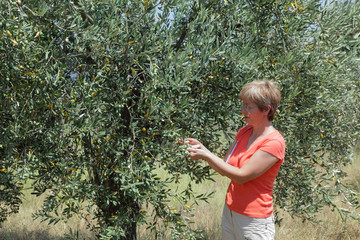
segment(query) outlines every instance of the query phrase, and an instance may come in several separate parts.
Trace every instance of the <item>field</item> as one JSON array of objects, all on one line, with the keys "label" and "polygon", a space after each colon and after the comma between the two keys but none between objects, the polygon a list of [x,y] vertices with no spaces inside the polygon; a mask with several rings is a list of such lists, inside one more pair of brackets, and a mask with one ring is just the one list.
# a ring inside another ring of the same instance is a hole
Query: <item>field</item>
[{"label": "field", "polygon": [[[78,219],[72,219],[67,223],[59,223],[56,225],[47,225],[47,223],[41,223],[40,220],[33,220],[31,216],[35,209],[41,208],[41,199],[37,199],[28,191],[24,191],[25,196],[25,200],[18,214],[9,217],[0,230],[0,240],[45,240],[52,239],[57,240],[64,239],[64,234],[69,233],[70,228],[79,230],[79,239],[95,239],[93,235],[86,229],[86,223]],[[284,219],[281,226],[277,226],[276,235],[277,240],[289,239],[298,240],[353,240],[360,239],[360,227],[359,223],[349,218],[343,221],[337,212],[333,212],[326,208],[318,214],[318,219],[322,223],[316,224],[308,222],[303,223],[300,219],[292,218],[284,213],[283,215]],[[195,208],[195,223],[197,228],[204,230],[207,239],[221,239],[221,230],[220,223],[225,194],[229,181],[221,176],[216,176],[216,182],[209,182],[209,183],[195,186],[197,191],[210,191],[215,190],[216,194],[210,199],[209,203],[202,203]],[[359,192],[360,188],[360,158],[358,153],[356,159],[353,164],[344,168],[348,173],[347,181],[355,187]],[[138,231],[139,235],[139,239],[152,239],[152,235],[143,226]],[[182,182],[186,185],[186,179]]]}]

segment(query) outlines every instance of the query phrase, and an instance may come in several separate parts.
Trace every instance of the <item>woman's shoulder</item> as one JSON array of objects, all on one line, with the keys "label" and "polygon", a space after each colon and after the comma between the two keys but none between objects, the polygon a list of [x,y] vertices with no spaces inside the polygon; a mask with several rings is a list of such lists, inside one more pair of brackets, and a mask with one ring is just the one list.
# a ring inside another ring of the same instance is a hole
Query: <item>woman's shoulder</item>
[{"label": "woman's shoulder", "polygon": [[273,135],[271,137],[276,139],[280,141],[285,143],[284,137],[283,137],[282,133],[277,130],[275,130]]},{"label": "woman's shoulder", "polygon": [[272,132],[264,137],[261,142],[264,143],[272,142],[274,143],[278,142],[281,146],[285,147],[285,141],[282,135],[279,131],[275,129],[276,130]]},{"label": "woman's shoulder", "polygon": [[275,131],[271,133],[266,136],[258,143],[258,148],[256,148],[266,152],[267,152],[275,156],[279,159],[283,160],[285,156],[286,146],[285,141],[282,135],[279,131],[275,130]]}]

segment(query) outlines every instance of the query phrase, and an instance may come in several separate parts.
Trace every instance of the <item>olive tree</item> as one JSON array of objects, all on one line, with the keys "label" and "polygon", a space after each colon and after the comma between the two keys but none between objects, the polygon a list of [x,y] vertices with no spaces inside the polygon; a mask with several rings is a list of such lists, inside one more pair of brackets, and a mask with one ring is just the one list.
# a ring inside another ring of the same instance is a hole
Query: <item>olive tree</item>
[{"label": "olive tree", "polygon": [[[300,1],[191,1],[121,0],[25,1],[8,0],[0,2],[1,32],[0,44],[1,66],[1,129],[0,191],[4,192],[0,207],[4,218],[19,207],[22,184],[30,179],[34,194],[47,196],[42,209],[37,212],[36,216],[53,223],[67,219],[76,214],[89,221],[89,227],[102,239],[136,239],[137,226],[145,223],[149,217],[154,218],[150,226],[157,233],[162,226],[172,228],[172,234],[178,238],[201,238],[201,232],[192,229],[190,200],[206,200],[211,193],[193,193],[191,183],[182,192],[174,192],[169,184],[181,182],[184,174],[198,184],[211,178],[213,172],[200,162],[189,160],[178,146],[177,139],[187,137],[196,137],[212,150],[222,155],[232,140],[234,132],[242,126],[237,94],[246,82],[263,78],[272,79],[281,84],[283,99],[274,125],[284,134],[287,144],[286,159],[275,186],[275,205],[295,215],[309,218],[326,205],[337,206],[332,200],[333,194],[342,193],[349,204],[355,207],[359,205],[357,195],[340,180],[345,176],[340,167],[351,162],[351,151],[359,131],[358,117],[359,85],[359,3],[335,2],[325,6],[316,0]],[[158,168],[166,170],[169,177],[158,176]],[[172,206],[171,197],[176,198],[183,207]]]}]

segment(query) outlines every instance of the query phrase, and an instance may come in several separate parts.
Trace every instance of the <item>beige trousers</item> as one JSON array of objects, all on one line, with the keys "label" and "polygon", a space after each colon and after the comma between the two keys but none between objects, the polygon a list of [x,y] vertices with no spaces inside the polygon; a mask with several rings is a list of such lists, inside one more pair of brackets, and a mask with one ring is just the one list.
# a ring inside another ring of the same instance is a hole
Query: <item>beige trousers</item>
[{"label": "beige trousers", "polygon": [[223,212],[222,221],[222,240],[274,240],[275,236],[275,226],[274,219],[273,215],[267,218],[255,218],[246,216],[235,212],[230,210],[226,204],[225,204]]}]

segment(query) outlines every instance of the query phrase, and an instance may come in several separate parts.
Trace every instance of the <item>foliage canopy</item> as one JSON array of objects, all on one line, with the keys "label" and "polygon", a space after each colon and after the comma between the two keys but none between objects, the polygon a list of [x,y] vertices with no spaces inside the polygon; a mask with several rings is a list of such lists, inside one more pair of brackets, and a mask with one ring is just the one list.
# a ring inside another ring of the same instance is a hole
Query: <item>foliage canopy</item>
[{"label": "foliage canopy", "polygon": [[[37,216],[54,223],[78,214],[87,219],[94,218],[88,225],[103,239],[119,238],[136,239],[136,225],[145,223],[149,216],[156,217],[151,228],[159,230],[160,222],[170,223],[175,237],[201,238],[201,233],[191,230],[189,222],[183,215],[190,216],[190,207],[186,205],[190,199],[207,199],[207,194],[195,195],[190,184],[184,192],[174,193],[168,183],[181,181],[181,175],[186,174],[199,183],[211,178],[212,171],[200,163],[188,160],[177,146],[177,139],[191,136],[199,139],[212,150],[223,154],[235,131],[242,126],[237,95],[242,86],[248,81],[265,78],[279,82],[282,87],[282,102],[274,124],[283,134],[287,143],[286,161],[279,174],[274,193],[276,205],[292,214],[310,218],[325,205],[338,206],[331,200],[334,195],[342,193],[350,207],[359,207],[359,196],[341,181],[345,174],[340,167],[351,162],[351,152],[359,132],[359,82],[360,4],[349,1],[335,2],[324,6],[321,1],[309,0],[289,2],[284,0],[214,1],[141,0],[125,1],[116,0],[60,1],[9,0],[0,2],[0,73],[1,79],[0,90],[0,221],[5,220],[7,215],[16,212],[21,202],[21,187],[30,178],[35,195],[47,194],[47,198]],[[182,209],[173,208],[168,201],[171,195],[184,204]],[[155,173],[158,167],[168,171],[171,177],[165,179]],[[357,215],[349,207],[348,212]],[[226,137],[225,144],[221,134]]]}]

